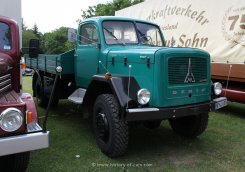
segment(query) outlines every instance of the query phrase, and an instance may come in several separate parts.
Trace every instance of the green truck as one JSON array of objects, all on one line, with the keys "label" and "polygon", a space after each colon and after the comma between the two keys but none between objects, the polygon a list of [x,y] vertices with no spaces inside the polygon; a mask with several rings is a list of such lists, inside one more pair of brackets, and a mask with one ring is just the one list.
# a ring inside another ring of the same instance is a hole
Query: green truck
[{"label": "green truck", "polygon": [[93,119],[93,127],[95,131],[97,143],[102,152],[110,157],[114,157],[122,155],[126,152],[128,146],[129,124],[136,121],[144,123],[146,127],[153,128],[159,127],[162,120],[169,120],[171,127],[177,133],[189,137],[196,137],[203,133],[207,126],[208,122],[208,114],[211,110],[215,110],[223,107],[227,105],[227,99],[224,97],[219,97],[222,87],[220,83],[212,83],[210,75],[210,55],[203,50],[190,48],[166,48],[164,37],[158,25],[147,21],[129,18],[113,17],[95,17],[80,22],[76,34],[73,39],[76,45],[74,49],[65,53],[56,55],[38,54],[38,48],[39,42],[31,39],[29,53],[25,55],[25,60],[27,67],[34,69],[33,81],[32,85],[34,94],[37,98],[39,106],[47,106],[55,80],[57,69],[61,73],[54,90],[54,99],[51,100],[52,105],[57,105],[59,99],[67,99],[76,104],[82,105],[85,114]]}]

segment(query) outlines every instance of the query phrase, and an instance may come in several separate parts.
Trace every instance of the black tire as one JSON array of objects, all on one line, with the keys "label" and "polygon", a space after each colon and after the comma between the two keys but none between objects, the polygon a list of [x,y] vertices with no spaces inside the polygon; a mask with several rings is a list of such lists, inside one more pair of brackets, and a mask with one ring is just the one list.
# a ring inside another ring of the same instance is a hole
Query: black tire
[{"label": "black tire", "polygon": [[151,129],[156,129],[160,127],[161,121],[162,120],[155,120],[153,121],[147,121],[143,123],[146,128]]},{"label": "black tire", "polygon": [[[63,88],[59,88],[59,81],[56,85],[56,86],[53,97],[51,104],[51,108],[52,106],[53,108],[58,106],[59,102],[59,94],[62,94],[60,93],[61,91],[59,90]],[[53,88],[54,85],[52,85],[52,88]],[[51,92],[50,95],[52,94]],[[52,93],[52,89],[51,90]],[[48,100],[49,102],[49,99]]]},{"label": "black tire", "polygon": [[25,153],[21,153],[10,155],[4,156],[0,158],[0,165],[1,171],[6,172],[25,172],[28,166],[29,162],[30,152],[23,152]]},{"label": "black tire", "polygon": [[112,94],[103,94],[99,96],[98,96],[95,102],[93,110],[93,125],[95,133],[97,143],[99,147],[103,153],[110,157],[117,157],[122,155],[126,152],[128,145],[128,127],[127,122],[119,118],[119,106],[117,101],[115,98]]},{"label": "black tire", "polygon": [[44,91],[43,84],[41,78],[38,78],[36,81],[35,85],[35,89],[37,104],[42,107],[47,107],[48,103],[48,98],[45,96]]},{"label": "black tire", "polygon": [[188,137],[194,138],[200,135],[204,132],[207,127],[208,123],[208,113],[201,113],[201,114],[193,116],[188,116],[180,118],[172,119],[169,120],[171,126],[174,131],[178,134]]}]

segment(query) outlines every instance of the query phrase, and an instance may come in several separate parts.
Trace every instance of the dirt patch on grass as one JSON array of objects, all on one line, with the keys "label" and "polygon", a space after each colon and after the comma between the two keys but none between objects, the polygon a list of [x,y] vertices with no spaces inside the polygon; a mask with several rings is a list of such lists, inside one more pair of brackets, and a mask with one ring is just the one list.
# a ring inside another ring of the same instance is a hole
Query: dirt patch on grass
[{"label": "dirt patch on grass", "polygon": [[198,156],[194,155],[172,155],[167,158],[171,163],[172,163],[176,165],[191,165],[196,163],[200,160],[198,160]]}]

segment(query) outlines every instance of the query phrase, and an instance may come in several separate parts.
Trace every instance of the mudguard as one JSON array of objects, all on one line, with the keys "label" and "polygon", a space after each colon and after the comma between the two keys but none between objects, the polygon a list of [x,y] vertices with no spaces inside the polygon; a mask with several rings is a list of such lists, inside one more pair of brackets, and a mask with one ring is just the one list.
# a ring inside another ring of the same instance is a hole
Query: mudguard
[{"label": "mudguard", "polygon": [[[137,107],[137,92],[140,88],[137,82],[134,77],[118,76],[112,77],[108,80],[102,75],[97,75],[93,76],[92,80],[87,90],[85,95],[84,100],[92,99],[96,98],[98,94],[108,93],[112,92],[116,97],[118,101],[121,108],[126,108],[126,107],[130,108]],[[129,84],[130,81],[130,86]]]}]

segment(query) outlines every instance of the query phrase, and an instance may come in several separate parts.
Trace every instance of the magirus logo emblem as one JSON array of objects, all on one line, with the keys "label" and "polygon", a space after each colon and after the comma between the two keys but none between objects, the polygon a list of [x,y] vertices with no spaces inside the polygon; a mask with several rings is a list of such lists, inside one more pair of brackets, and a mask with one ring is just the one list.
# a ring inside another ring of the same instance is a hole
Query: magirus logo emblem
[{"label": "magirus logo emblem", "polygon": [[195,79],[193,74],[192,71],[191,58],[189,58],[188,69],[188,71],[184,81],[184,83],[191,83],[195,82]]}]

